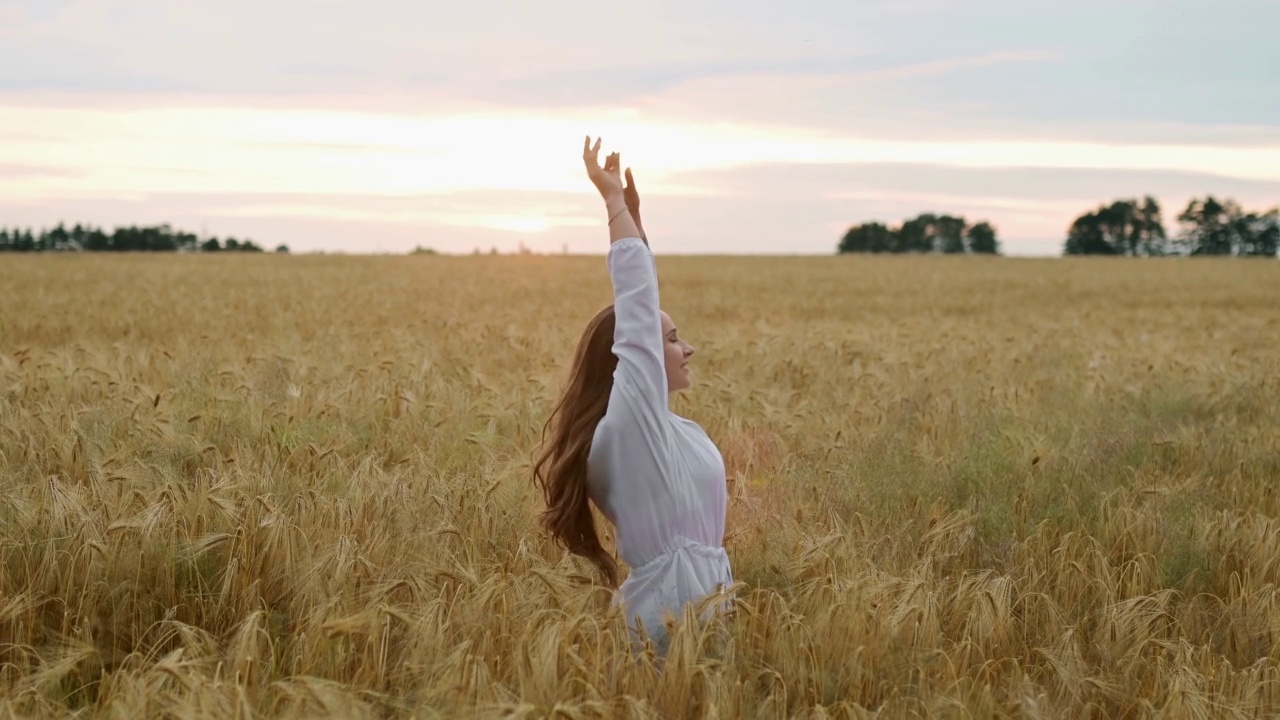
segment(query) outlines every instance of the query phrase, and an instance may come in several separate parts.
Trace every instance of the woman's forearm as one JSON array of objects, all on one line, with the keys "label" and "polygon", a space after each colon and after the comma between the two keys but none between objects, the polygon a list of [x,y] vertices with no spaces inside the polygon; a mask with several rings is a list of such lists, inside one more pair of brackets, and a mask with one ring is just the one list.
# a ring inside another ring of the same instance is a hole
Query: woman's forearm
[{"label": "woman's forearm", "polygon": [[643,238],[635,220],[629,212],[622,192],[606,198],[606,210],[609,221],[610,240],[611,244],[619,240],[632,237]]}]

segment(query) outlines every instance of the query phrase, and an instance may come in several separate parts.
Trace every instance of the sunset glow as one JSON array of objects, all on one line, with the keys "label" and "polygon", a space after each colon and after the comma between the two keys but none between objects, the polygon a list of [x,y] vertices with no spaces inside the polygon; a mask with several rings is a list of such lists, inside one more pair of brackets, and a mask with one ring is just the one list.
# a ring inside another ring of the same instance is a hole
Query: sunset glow
[{"label": "sunset glow", "polygon": [[0,191],[12,198],[102,197],[127,198],[154,192],[394,194],[444,193],[471,190],[526,190],[573,193],[584,191],[579,154],[584,127],[605,137],[607,148],[626,148],[624,159],[643,169],[647,191],[656,194],[715,194],[715,188],[677,181],[679,174],[778,163],[838,164],[907,163],[977,167],[1045,167],[1156,170],[1214,173],[1249,180],[1280,181],[1280,147],[1230,147],[1030,141],[949,142],[940,140],[901,141],[814,134],[783,127],[716,125],[639,118],[594,120],[588,114],[413,117],[334,112],[203,109],[123,111],[47,108],[3,108],[0,117],[6,136],[26,139],[3,144],[0,163],[42,169],[34,176],[0,177]]}]

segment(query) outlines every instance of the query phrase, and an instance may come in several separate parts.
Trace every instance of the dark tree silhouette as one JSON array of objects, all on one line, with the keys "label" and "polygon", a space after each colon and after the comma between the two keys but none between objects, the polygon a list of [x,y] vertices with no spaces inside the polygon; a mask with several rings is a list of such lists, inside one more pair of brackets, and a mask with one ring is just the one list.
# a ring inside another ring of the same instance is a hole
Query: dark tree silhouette
[{"label": "dark tree silhouette", "polygon": [[1219,201],[1211,195],[1201,200],[1194,198],[1177,218],[1182,226],[1177,242],[1181,249],[1191,255],[1205,255],[1261,257],[1275,257],[1280,240],[1280,208],[1262,212],[1245,212],[1234,200]]},{"label": "dark tree silhouette", "polygon": [[896,232],[897,237],[892,250],[898,252],[930,252],[934,250],[937,242],[937,217],[929,213],[922,213],[916,217],[903,222],[902,226]]},{"label": "dark tree silhouette", "polygon": [[969,251],[976,254],[999,254],[999,245],[994,227],[984,221],[971,226],[968,230],[966,238]]},{"label": "dark tree silhouette", "polygon": [[1280,249],[1280,209],[1273,209],[1264,213],[1250,213],[1238,219],[1236,233],[1240,240],[1239,255],[1254,257],[1276,257]]},{"label": "dark tree silhouette", "polygon": [[936,221],[936,231],[940,246],[935,248],[945,253],[964,253],[966,249],[964,239],[967,223],[964,218],[943,215],[938,217]]},{"label": "dark tree silhouette", "polygon": [[[184,252],[215,251],[224,249],[217,238],[202,239],[194,233],[176,231],[167,224],[148,227],[118,227],[108,233],[99,228],[78,223],[69,230],[63,222],[52,228],[41,230],[38,234],[29,229],[0,229],[0,251],[19,252],[57,252],[80,251],[101,252],[105,251],[126,252],[134,251],[153,252]],[[252,241],[229,239],[226,249],[262,253],[262,248]]]},{"label": "dark tree silhouette", "polygon": [[976,253],[999,254],[999,247],[995,228],[986,221],[970,226],[964,217],[929,213],[922,213],[905,221],[897,228],[891,228],[879,222],[864,223],[850,228],[837,246],[837,253],[879,253],[883,252],[902,253],[939,253],[958,254],[971,252]]},{"label": "dark tree silhouette", "polygon": [[1262,212],[1246,212],[1233,199],[1220,200],[1210,195],[1202,199],[1192,199],[1177,218],[1181,229],[1172,241],[1166,233],[1158,202],[1149,196],[1141,200],[1118,200],[1076,218],[1069,230],[1063,252],[1068,255],[1098,254],[1159,256],[1163,255],[1275,257],[1280,248],[1280,208]]},{"label": "dark tree silhouette", "polygon": [[1164,255],[1169,251],[1159,203],[1149,195],[1140,202],[1132,199],[1118,200],[1078,217],[1071,226],[1063,251],[1068,255],[1092,254],[1115,255]]},{"label": "dark tree silhouette", "polygon": [[1203,200],[1193,199],[1178,217],[1178,221],[1183,225],[1178,238],[1178,244],[1183,251],[1191,255],[1231,255],[1233,250],[1233,225],[1242,213],[1240,207],[1231,200],[1220,202],[1212,196],[1208,196]]},{"label": "dark tree silhouette", "polygon": [[882,223],[874,222],[855,226],[846,233],[839,246],[839,253],[857,253],[864,252],[877,253],[890,252],[895,249],[895,233]]}]

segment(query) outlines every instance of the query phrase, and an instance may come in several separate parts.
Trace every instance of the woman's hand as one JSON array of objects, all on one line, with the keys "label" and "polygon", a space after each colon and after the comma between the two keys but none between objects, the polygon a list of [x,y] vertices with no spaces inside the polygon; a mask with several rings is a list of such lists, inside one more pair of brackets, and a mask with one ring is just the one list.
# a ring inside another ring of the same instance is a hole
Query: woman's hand
[{"label": "woman's hand", "polygon": [[613,153],[608,156],[603,167],[599,163],[598,155],[602,141],[598,138],[593,146],[589,135],[584,142],[583,158],[588,176],[606,203],[622,198],[624,192],[620,169],[620,157],[617,153]]},{"label": "woman's hand", "polygon": [[640,215],[640,200],[638,192],[635,185],[631,169],[629,167],[625,172],[625,178],[624,197],[626,206],[633,217],[639,223]]},{"label": "woman's hand", "polygon": [[611,244],[625,238],[644,238],[635,220],[629,210],[622,182],[620,156],[616,152],[608,155],[602,168],[598,158],[601,142],[598,138],[593,146],[589,135],[584,142],[583,157],[588,176],[605,201]]},{"label": "woman's hand", "polygon": [[640,200],[638,192],[636,188],[631,169],[629,167],[625,172],[624,202],[636,225],[641,237],[647,243],[647,238],[642,223],[640,215]]}]

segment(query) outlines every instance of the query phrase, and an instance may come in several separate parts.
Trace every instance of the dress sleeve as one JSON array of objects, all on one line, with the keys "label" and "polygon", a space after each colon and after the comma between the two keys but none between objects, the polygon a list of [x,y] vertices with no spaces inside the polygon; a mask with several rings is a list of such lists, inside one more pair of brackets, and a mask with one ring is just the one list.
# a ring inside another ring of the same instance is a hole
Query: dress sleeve
[{"label": "dress sleeve", "polygon": [[666,485],[671,477],[672,436],[656,267],[652,252],[640,238],[625,238],[615,242],[609,251],[608,264],[614,292],[615,326],[613,351],[618,360],[614,381],[604,422],[612,431],[615,448],[625,455],[629,473],[654,479]]}]

